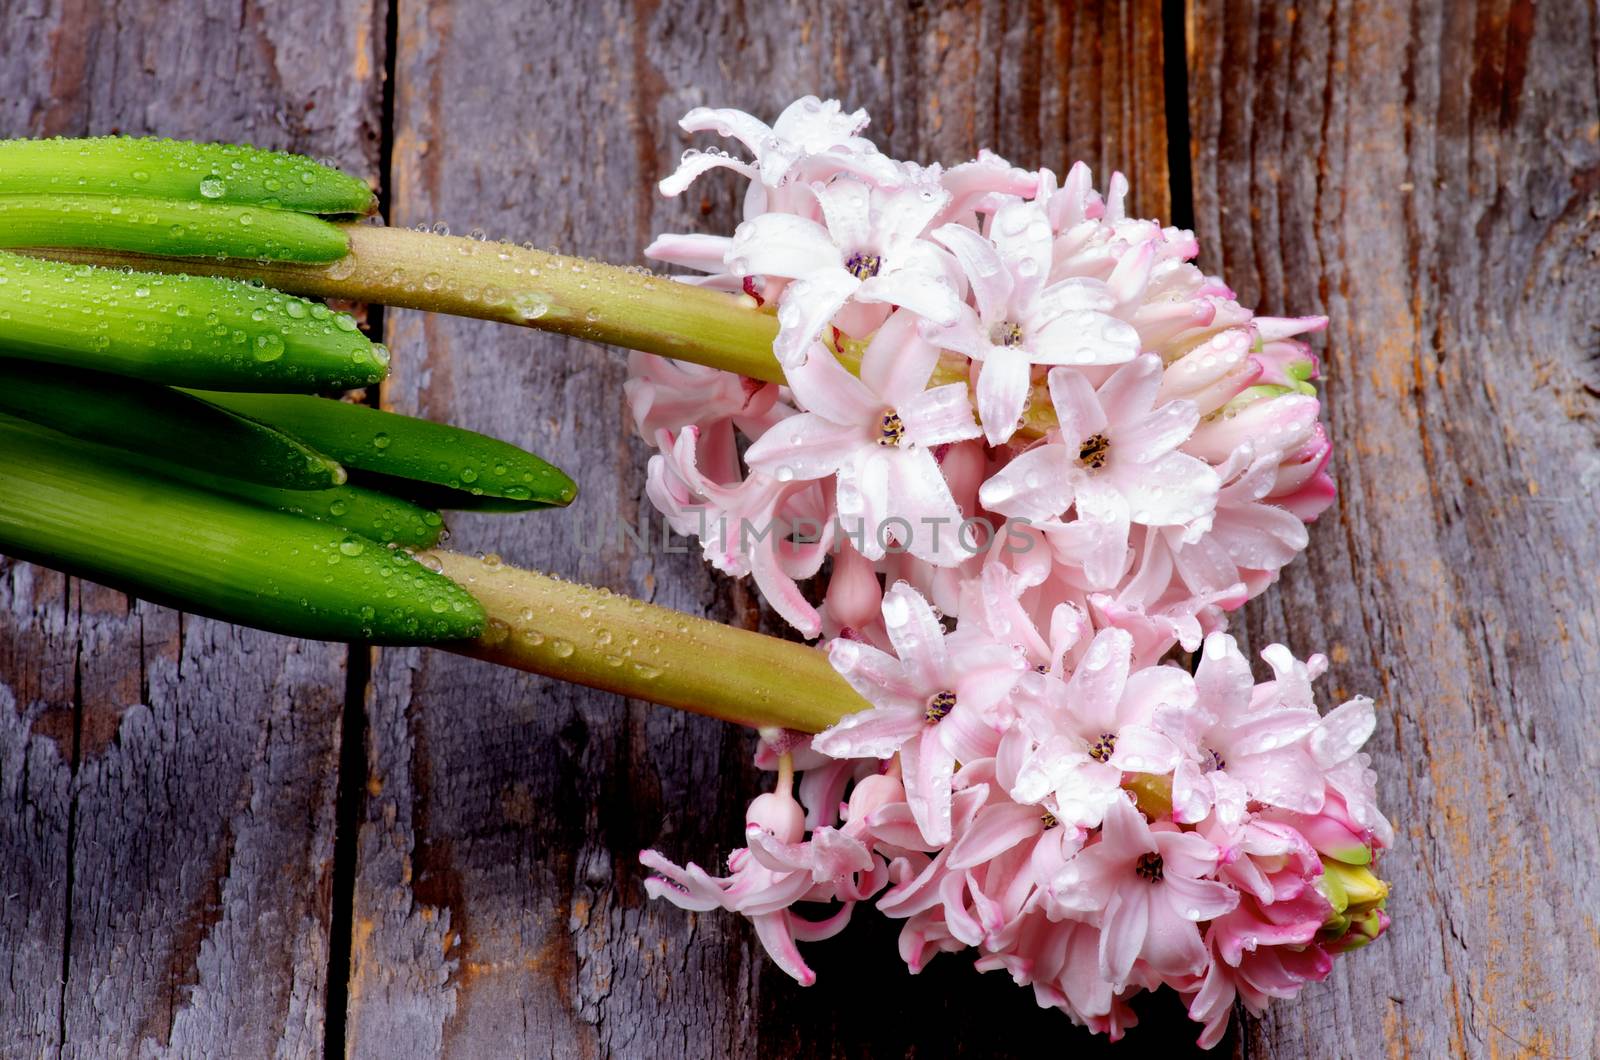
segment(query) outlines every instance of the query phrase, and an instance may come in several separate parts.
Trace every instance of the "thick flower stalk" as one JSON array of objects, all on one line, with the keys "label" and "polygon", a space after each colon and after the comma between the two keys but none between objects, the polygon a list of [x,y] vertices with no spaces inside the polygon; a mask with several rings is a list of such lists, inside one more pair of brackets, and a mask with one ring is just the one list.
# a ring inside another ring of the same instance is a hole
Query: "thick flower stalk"
[{"label": "thick flower stalk", "polygon": [[[813,978],[795,944],[836,933],[860,900],[905,921],[900,952],[914,972],[938,951],[974,950],[981,970],[1003,970],[1079,1022],[1116,1037],[1131,1023],[1130,995],[1167,984],[1185,996],[1207,1046],[1219,1040],[1235,999],[1253,1010],[1327,974],[1332,957],[1381,933],[1385,888],[1368,866],[1392,842],[1361,747],[1375,725],[1372,702],[1359,698],[1321,715],[1311,691],[1327,660],[1266,648],[1274,679],[1258,684],[1227,630],[1229,613],[1264,590],[1307,544],[1306,526],[1334,497],[1309,348],[1295,337],[1324,327],[1324,318],[1260,318],[1196,266],[1193,233],[1126,216],[1121,175],[1102,198],[1081,163],[1065,176],[1020,169],[989,153],[950,169],[891,160],[860,135],[867,116],[807,97],[769,126],[739,111],[695,109],[682,126],[737,138],[754,157],[692,151],[661,189],[670,196],[719,167],[748,178],[743,220],[731,235],[663,234],[646,253],[694,272],[680,281],[744,295],[776,311],[778,380],[634,353],[628,395],[636,430],[659,450],[649,463],[649,495],[678,531],[700,538],[708,561],[730,575],[752,575],[772,608],[808,639],[820,637],[833,666],[871,706],[813,736],[774,736],[761,751],[779,781],[751,807],[746,842],[720,877],[647,851],[652,893],[692,909],[724,908],[750,915],[773,958],[804,984]],[[813,922],[791,909],[796,901],[834,903],[834,915]],[[820,605],[800,588],[833,560]],[[1193,672],[1173,661],[1178,651],[1200,654]]]}]

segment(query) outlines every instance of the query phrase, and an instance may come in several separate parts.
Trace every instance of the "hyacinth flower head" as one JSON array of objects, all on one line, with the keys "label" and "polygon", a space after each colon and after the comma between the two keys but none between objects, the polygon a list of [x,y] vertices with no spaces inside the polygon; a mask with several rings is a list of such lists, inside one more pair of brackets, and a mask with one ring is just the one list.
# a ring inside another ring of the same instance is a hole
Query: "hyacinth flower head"
[{"label": "hyacinth flower head", "polygon": [[[950,169],[889,159],[862,135],[867,115],[807,97],[769,126],[737,111],[692,111],[683,128],[734,136],[753,157],[693,150],[660,190],[673,196],[715,168],[747,178],[743,220],[732,233],[660,235],[646,253],[694,271],[680,280],[744,294],[776,314],[781,383],[763,383],[636,354],[629,394],[640,433],[659,450],[650,463],[651,497],[680,530],[699,535],[709,561],[730,574],[754,573],[766,599],[871,705],[814,735],[767,733],[758,761],[778,771],[775,788],[752,804],[747,835],[720,877],[646,851],[651,893],[688,908],[745,912],[777,963],[805,985],[815,980],[796,945],[837,933],[860,901],[904,922],[899,951],[913,972],[938,953],[972,951],[979,970],[1004,972],[1076,1022],[1118,1038],[1133,1022],[1131,995],[1166,985],[1183,995],[1208,1047],[1220,1039],[1235,1000],[1253,1011],[1329,974],[1333,958],[1380,935],[1386,891],[1371,865],[1393,841],[1362,746],[1376,723],[1369,699],[1319,711],[1312,684],[1328,663],[1273,644],[1261,653],[1272,677],[1261,682],[1227,630],[1230,613],[1265,590],[1307,543],[1306,525],[1331,504],[1330,448],[1318,418],[1317,361],[1301,338],[1325,319],[1258,317],[1197,266],[1193,233],[1128,216],[1120,174],[1102,197],[1082,163],[1065,175],[1019,169],[990,153]],[[768,523],[747,548],[729,529],[755,512]],[[801,584],[833,560],[820,605]],[[799,901],[831,904],[820,922],[793,913]]]}]

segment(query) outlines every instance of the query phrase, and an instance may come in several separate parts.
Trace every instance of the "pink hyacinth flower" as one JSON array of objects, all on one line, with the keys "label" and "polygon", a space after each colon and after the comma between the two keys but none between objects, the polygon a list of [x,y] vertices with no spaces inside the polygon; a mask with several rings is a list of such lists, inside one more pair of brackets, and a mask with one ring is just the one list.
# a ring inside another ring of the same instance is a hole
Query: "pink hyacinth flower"
[{"label": "pink hyacinth flower", "polygon": [[[811,344],[849,301],[884,310],[900,306],[936,324],[953,323],[959,308],[958,295],[948,274],[951,267],[941,250],[921,235],[949,198],[937,182],[922,181],[902,186],[872,186],[848,177],[812,188],[822,209],[823,223],[790,214],[768,213],[744,221],[736,231],[726,262],[735,275],[792,278],[779,300],[780,333],[772,350],[786,368],[804,359]],[[883,312],[862,317],[869,329],[883,320]],[[835,323],[852,333],[862,329],[843,320]]]},{"label": "pink hyacinth flower", "polygon": [[956,761],[992,756],[999,740],[988,712],[1008,695],[1021,672],[1021,661],[1010,646],[964,633],[946,634],[924,598],[902,582],[885,594],[882,611],[885,628],[896,652],[893,656],[856,641],[836,640],[830,643],[830,662],[874,708],[846,717],[813,739],[813,749],[837,758],[900,758],[908,805],[928,845],[940,846],[951,840],[952,779]]},{"label": "pink hyacinth flower", "polygon": [[962,516],[941,473],[933,447],[978,436],[965,388],[957,383],[924,390],[938,352],[915,338],[913,320],[897,313],[870,344],[862,361],[860,379],[845,370],[823,346],[813,346],[805,362],[788,369],[790,388],[805,412],[787,419],[750,447],[745,456],[751,468],[781,481],[819,479],[837,475],[837,517],[847,533],[854,534],[856,547],[870,559],[881,559],[892,544],[936,565],[952,566],[969,558],[956,537]]},{"label": "pink hyacinth flower", "polygon": [[977,384],[977,403],[989,444],[1002,444],[1014,433],[1028,397],[1034,365],[1107,365],[1125,363],[1139,353],[1139,336],[1132,326],[1107,314],[1118,301],[1103,282],[1074,277],[1046,286],[1051,257],[1052,235],[1046,214],[1038,204],[1013,201],[998,208],[992,219],[989,239],[962,225],[945,225],[932,233],[959,261],[970,283],[977,309],[964,307],[956,324],[929,334],[942,346],[963,353],[982,365]]},{"label": "pink hyacinth flower", "polygon": [[1231,911],[1238,903],[1237,891],[1210,877],[1215,871],[1220,851],[1197,834],[1180,832],[1170,826],[1152,828],[1127,799],[1118,799],[1107,812],[1098,842],[1086,846],[1062,871],[1049,889],[1052,916],[1089,918],[1098,923],[1101,931],[1099,957],[1101,974],[1117,989],[1129,982],[1136,961],[1145,961],[1158,975],[1171,976],[1201,973],[1209,959],[1197,925]]},{"label": "pink hyacinth flower", "polygon": [[1112,585],[1123,571],[1130,523],[1180,527],[1205,518],[1211,511],[1218,488],[1217,474],[1207,464],[1177,450],[1195,429],[1199,414],[1191,403],[1181,400],[1155,406],[1162,370],[1158,357],[1143,355],[1117,369],[1097,390],[1083,374],[1072,368],[1055,368],[1049,372],[1049,387],[1061,426],[1056,440],[1027,451],[986,482],[979,495],[985,507],[1002,514],[1044,522],[1059,520],[1070,505],[1076,509],[1076,523],[1100,530],[1083,567],[1096,587]]}]

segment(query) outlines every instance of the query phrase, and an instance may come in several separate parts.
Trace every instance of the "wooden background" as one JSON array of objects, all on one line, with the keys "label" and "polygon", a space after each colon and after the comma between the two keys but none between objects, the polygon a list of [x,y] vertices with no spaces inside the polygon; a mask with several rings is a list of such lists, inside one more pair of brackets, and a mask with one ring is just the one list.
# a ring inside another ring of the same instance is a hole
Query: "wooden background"
[{"label": "wooden background", "polygon": [[[1219,1052],[1244,1056],[1590,1056],[1600,1052],[1600,512],[1600,15],[1583,1],[1250,3],[871,2],[379,0],[0,0],[0,136],[133,132],[250,141],[328,157],[379,186],[391,223],[437,222],[627,263],[659,229],[728,229],[736,213],[732,182],[711,179],[677,202],[653,193],[686,144],[673,121],[693,104],[733,105],[768,115],[811,91],[870,108],[879,144],[901,156],[956,161],[989,144],[1019,163],[1128,171],[1139,211],[1196,226],[1208,266],[1264,311],[1331,315],[1323,351],[1342,499],[1314,528],[1311,551],[1240,622],[1250,641],[1329,651],[1333,696],[1371,691],[1381,702],[1376,764],[1401,843],[1385,860],[1395,928],[1321,984],[1231,1034]],[[742,921],[645,902],[636,852],[650,844],[709,865],[736,840],[753,780],[748,736],[720,724],[435,654],[301,643],[187,617],[21,564],[0,561],[0,1045],[4,1057],[999,1055],[1102,1048],[1009,983],[947,955],[916,979],[896,967],[893,925],[865,911],[844,940],[809,947],[822,981],[803,991],[773,968]],[[748,591],[709,575],[694,558],[588,544],[601,527],[640,511],[645,452],[621,432],[624,359],[612,350],[489,324],[373,310],[369,318],[397,352],[386,404],[512,438],[572,470],[583,494],[567,515],[459,519],[453,543],[734,622],[763,620]],[[1187,1050],[1192,1032],[1170,997],[1153,999],[1123,1049]]]}]

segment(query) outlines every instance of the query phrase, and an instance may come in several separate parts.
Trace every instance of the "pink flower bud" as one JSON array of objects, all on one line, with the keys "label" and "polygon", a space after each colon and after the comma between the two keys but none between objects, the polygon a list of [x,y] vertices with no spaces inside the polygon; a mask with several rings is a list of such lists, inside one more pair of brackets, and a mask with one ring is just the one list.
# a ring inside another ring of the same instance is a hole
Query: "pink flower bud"
[{"label": "pink flower bud", "polygon": [[[1266,393],[1277,388],[1256,387],[1246,391],[1235,404],[1233,413],[1211,422],[1201,424],[1183,447],[1184,451],[1214,463],[1222,463],[1239,445],[1250,442],[1260,453],[1270,449],[1286,452],[1296,451],[1312,437],[1316,426],[1320,403],[1315,397],[1291,393]],[[1237,402],[1246,402],[1241,408]]]},{"label": "pink flower bud", "polygon": [[856,784],[849,799],[847,819],[852,821],[864,820],[873,812],[887,805],[905,801],[905,792],[903,784],[899,778],[888,774],[877,774],[865,778]]},{"label": "pink flower bud", "polygon": [[836,555],[825,599],[830,617],[842,626],[858,628],[870,624],[877,616],[881,605],[882,590],[873,564],[846,543]]},{"label": "pink flower bud", "polygon": [[952,444],[946,449],[940,465],[953,497],[963,513],[970,515],[976,512],[978,491],[988,472],[987,460],[983,445],[976,441]]},{"label": "pink flower bud", "polygon": [[746,814],[747,830],[754,829],[767,833],[782,843],[797,843],[803,838],[805,831],[805,817],[803,809],[793,797],[786,793],[764,793],[753,800]]},{"label": "pink flower bud", "polygon": [[1280,386],[1302,393],[1315,394],[1315,389],[1309,381],[1319,377],[1319,362],[1308,345],[1288,339],[1265,344],[1253,357],[1263,368],[1262,383]]}]

